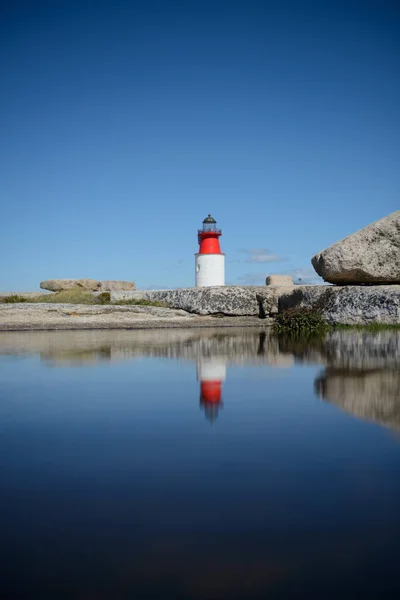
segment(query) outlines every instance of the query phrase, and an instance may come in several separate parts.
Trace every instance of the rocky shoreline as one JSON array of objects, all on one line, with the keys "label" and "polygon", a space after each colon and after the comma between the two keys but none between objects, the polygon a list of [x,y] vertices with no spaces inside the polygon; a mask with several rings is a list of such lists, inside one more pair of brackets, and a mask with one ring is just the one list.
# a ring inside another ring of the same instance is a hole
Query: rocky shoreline
[{"label": "rocky shoreline", "polygon": [[[64,295],[35,298],[36,293],[8,294],[9,298],[0,303],[0,330],[65,329],[120,329],[169,327],[238,326],[266,327],[272,324],[275,316],[289,309],[307,309],[318,312],[328,324],[358,326],[374,324],[393,326],[400,324],[400,211],[396,211],[338,242],[314,256],[311,261],[317,273],[329,284],[317,285],[294,285],[290,276],[271,275],[266,278],[266,286],[223,286],[137,291],[135,283],[127,281],[83,279],[44,280],[40,285],[42,289]],[[67,291],[73,292],[74,297],[64,296]]]},{"label": "rocky shoreline", "polygon": [[[263,287],[243,286],[210,287],[206,288],[185,288],[173,290],[119,291],[110,293],[111,305],[62,304],[42,302],[38,303],[31,302],[0,304],[0,331],[60,329],[120,329],[176,327],[225,327],[240,326],[265,328],[271,325],[276,315],[289,308],[305,308],[319,310],[328,323],[335,325],[367,325],[371,324],[400,325],[400,285],[348,286],[310,285],[306,286],[267,286]],[[119,305],[125,301],[144,301],[161,303],[166,306]]]}]

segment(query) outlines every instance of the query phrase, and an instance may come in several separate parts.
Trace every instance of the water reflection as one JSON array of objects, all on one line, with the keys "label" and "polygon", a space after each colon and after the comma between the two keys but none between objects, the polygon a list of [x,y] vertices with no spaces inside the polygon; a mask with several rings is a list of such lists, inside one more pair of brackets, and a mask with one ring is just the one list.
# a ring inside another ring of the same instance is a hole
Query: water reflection
[{"label": "water reflection", "polygon": [[210,358],[199,357],[197,364],[197,378],[200,383],[200,407],[204,410],[206,417],[211,424],[216,420],[219,411],[222,407],[222,383],[226,378],[226,369],[227,361],[226,357]]},{"label": "water reflection", "polygon": [[317,393],[323,400],[333,403],[344,410],[358,417],[367,419],[393,428],[400,429],[400,373],[393,370],[384,369],[367,371],[361,371],[333,369],[328,368],[315,380],[315,389]]},{"label": "water reflection", "polygon": [[2,476],[0,480],[0,558],[2,566],[0,589],[3,598],[97,598],[152,598],[249,600],[255,598],[400,598],[399,563],[400,444],[379,427],[367,426],[331,406],[397,429],[400,421],[399,404],[400,341],[398,333],[337,332],[316,340],[283,339],[255,330],[215,330],[0,333],[0,451]]},{"label": "water reflection", "polygon": [[315,340],[307,341],[282,339],[279,346],[286,351],[291,351],[301,363],[324,363],[325,367],[314,381],[315,393],[323,400],[333,404],[357,417],[369,420],[396,429],[400,429],[400,334],[397,330],[379,332],[355,331],[337,331]]},{"label": "water reflection", "polygon": [[261,365],[288,368],[298,365],[323,365],[323,369],[314,381],[314,392],[324,401],[334,404],[358,417],[369,419],[381,424],[400,429],[400,333],[396,331],[384,331],[376,333],[359,331],[337,331],[316,339],[277,338],[267,331],[230,329],[115,331],[84,331],[0,333],[0,354],[39,355],[44,365],[51,367],[90,367],[96,364],[133,359],[137,357],[160,357],[194,362],[200,387],[200,406],[209,421],[214,423],[222,407],[222,389],[229,365]]}]

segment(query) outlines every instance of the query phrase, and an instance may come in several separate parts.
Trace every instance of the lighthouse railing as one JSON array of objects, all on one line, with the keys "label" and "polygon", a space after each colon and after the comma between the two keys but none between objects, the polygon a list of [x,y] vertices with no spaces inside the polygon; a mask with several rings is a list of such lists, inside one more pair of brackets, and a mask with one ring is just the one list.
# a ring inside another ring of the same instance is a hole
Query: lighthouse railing
[{"label": "lighthouse railing", "polygon": [[222,230],[220,229],[216,229],[216,228],[214,229],[206,229],[208,230],[200,229],[198,231],[198,235],[211,234],[217,234],[221,235],[222,234]]}]

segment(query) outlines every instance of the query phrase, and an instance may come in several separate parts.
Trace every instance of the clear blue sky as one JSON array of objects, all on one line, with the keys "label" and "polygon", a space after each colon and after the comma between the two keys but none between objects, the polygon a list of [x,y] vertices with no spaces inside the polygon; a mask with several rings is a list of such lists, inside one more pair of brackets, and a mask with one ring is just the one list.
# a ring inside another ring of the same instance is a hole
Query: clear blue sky
[{"label": "clear blue sky", "polygon": [[0,93],[1,291],[37,289],[42,279],[85,277],[134,280],[139,288],[194,286],[194,253],[198,250],[196,230],[210,211],[223,229],[222,248],[226,255],[227,283],[262,283],[266,273],[294,273],[306,280],[311,276],[311,255],[341,238],[400,207],[400,82],[400,4],[394,0],[296,1],[240,0],[125,1],[3,0],[0,11]]}]

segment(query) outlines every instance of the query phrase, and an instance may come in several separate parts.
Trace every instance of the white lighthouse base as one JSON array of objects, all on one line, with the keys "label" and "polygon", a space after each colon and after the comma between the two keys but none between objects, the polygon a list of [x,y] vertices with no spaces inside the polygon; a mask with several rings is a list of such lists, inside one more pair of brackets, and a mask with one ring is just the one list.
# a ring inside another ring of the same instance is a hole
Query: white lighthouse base
[{"label": "white lighthouse base", "polygon": [[218,381],[222,382],[226,379],[227,361],[226,357],[217,357],[212,359],[199,358],[197,365],[197,379],[202,382],[213,381]]},{"label": "white lighthouse base", "polygon": [[195,263],[196,287],[213,286],[225,286],[225,254],[195,254]]}]

